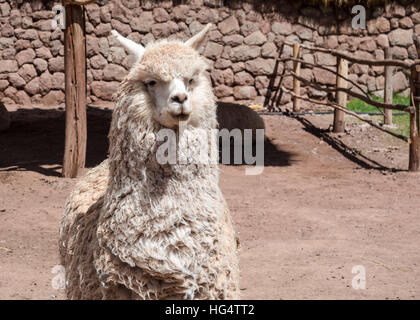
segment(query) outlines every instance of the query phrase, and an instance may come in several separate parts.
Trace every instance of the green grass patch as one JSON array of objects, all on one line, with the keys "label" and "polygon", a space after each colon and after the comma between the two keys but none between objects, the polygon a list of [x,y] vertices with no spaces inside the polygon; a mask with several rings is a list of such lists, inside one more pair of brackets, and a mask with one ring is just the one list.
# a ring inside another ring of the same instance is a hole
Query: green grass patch
[{"label": "green grass patch", "polygon": [[[399,114],[404,113],[404,115],[393,115],[393,123],[398,127],[392,130],[397,133],[402,134],[408,137],[409,135],[409,125],[410,121],[409,118],[409,114],[398,110],[393,110],[393,114]],[[350,100],[347,104],[348,109],[356,112],[367,113],[381,113],[377,108],[370,105],[361,100],[355,98]],[[398,94],[394,94],[393,99],[394,104],[406,105],[410,105],[410,101],[409,97],[403,96]],[[383,98],[375,96],[370,96],[373,101],[383,102]],[[383,116],[375,116],[375,118],[378,122],[383,123]]]}]

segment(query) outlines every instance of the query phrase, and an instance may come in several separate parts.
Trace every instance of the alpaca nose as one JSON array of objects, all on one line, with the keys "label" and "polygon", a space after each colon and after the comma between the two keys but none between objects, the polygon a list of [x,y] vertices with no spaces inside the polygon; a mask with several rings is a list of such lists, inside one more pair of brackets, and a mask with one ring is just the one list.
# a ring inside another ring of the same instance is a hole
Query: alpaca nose
[{"label": "alpaca nose", "polygon": [[171,99],[174,103],[175,102],[180,103],[181,104],[188,99],[188,97],[186,93],[178,93],[171,97]]}]

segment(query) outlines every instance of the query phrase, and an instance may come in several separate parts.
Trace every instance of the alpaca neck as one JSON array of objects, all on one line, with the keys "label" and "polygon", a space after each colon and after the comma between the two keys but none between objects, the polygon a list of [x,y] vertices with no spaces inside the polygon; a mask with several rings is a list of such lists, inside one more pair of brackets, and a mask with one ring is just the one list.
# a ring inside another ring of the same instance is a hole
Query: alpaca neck
[{"label": "alpaca neck", "polygon": [[[110,163],[112,180],[120,182],[115,185],[109,185],[112,189],[124,187],[127,183],[144,186],[149,185],[149,188],[158,189],[163,185],[162,181],[167,181],[172,180],[181,183],[185,182],[189,183],[195,179],[202,180],[208,178],[217,182],[218,176],[218,151],[216,142],[217,134],[214,130],[210,129],[197,128],[186,125],[176,129],[162,129],[150,131],[146,131],[139,136],[139,141],[135,141],[128,145],[129,151],[123,152],[119,149],[117,154],[110,154]],[[165,192],[165,187],[160,190]]]},{"label": "alpaca neck", "polygon": [[[216,272],[211,267],[211,262],[214,258],[212,252],[216,252],[218,235],[222,233],[220,222],[224,203],[218,184],[218,164],[159,164],[156,155],[158,148],[154,134],[150,135],[145,134],[144,143],[135,152],[120,154],[121,158],[111,153],[110,160],[110,175],[109,184],[97,233],[100,246],[113,254],[108,257],[117,261],[107,270],[98,270],[112,276],[121,278],[123,273],[120,268],[120,261],[137,270],[134,275],[139,283],[159,280],[167,285],[152,288],[182,293],[185,297],[193,298],[199,287],[207,287],[214,282]],[[156,297],[164,297],[169,295],[163,291],[156,291]],[[206,143],[212,144],[216,141],[210,136]],[[193,150],[197,150],[200,144],[193,144]],[[188,132],[194,137],[194,128]],[[133,275],[132,270],[125,273]],[[115,267],[119,270],[115,275]],[[154,291],[148,288],[147,292]]]},{"label": "alpaca neck", "polygon": [[[156,131],[142,134],[141,142],[136,149],[131,149],[131,152],[119,152],[118,154],[110,153],[110,178],[104,205],[103,230],[108,233],[106,244],[113,252],[117,252],[120,259],[127,263],[145,268],[153,268],[151,261],[168,260],[170,265],[162,272],[166,274],[173,268],[180,272],[179,268],[185,268],[184,272],[189,272],[188,266],[176,266],[175,262],[170,263],[169,256],[204,254],[213,244],[217,230],[215,223],[220,218],[221,194],[218,185],[218,166],[215,160],[211,163],[161,164],[157,161],[157,152],[161,143],[156,140]],[[202,144],[207,143],[211,149],[216,146],[216,138],[213,131],[207,130],[209,138],[205,141],[195,128],[188,128],[182,133],[187,135],[185,139],[178,139],[180,149],[187,144],[192,155],[202,150]],[[166,246],[162,246],[162,238],[167,241]],[[131,248],[127,254],[127,247]]]}]

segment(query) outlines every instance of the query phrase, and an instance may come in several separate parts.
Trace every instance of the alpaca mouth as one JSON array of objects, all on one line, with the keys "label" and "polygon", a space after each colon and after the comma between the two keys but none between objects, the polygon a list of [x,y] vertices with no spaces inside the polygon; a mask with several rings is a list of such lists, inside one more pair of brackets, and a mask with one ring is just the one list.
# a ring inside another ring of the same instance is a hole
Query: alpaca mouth
[{"label": "alpaca mouth", "polygon": [[177,115],[174,115],[172,116],[173,118],[178,120],[180,121],[184,121],[189,120],[187,119],[191,116],[189,115],[191,114],[181,113]]}]

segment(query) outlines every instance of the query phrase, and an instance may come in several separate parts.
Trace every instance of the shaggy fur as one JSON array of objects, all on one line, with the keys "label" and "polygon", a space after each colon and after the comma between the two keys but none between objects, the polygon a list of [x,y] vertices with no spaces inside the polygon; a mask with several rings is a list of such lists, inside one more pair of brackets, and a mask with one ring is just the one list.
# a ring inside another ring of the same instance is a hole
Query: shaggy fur
[{"label": "shaggy fur", "polygon": [[[120,86],[109,135],[110,143],[110,157],[79,181],[67,201],[60,228],[60,249],[61,261],[66,270],[67,297],[73,299],[239,299],[238,246],[228,207],[218,185],[218,166],[215,152],[210,152],[211,163],[159,164],[155,154],[162,143],[156,137],[158,131],[163,128],[162,123],[156,120],[153,102],[143,81],[145,74],[154,74],[166,79],[180,75],[188,77],[195,72],[199,72],[199,77],[190,99],[193,111],[186,127],[181,133],[177,127],[179,149],[193,159],[199,153],[203,144],[207,144],[210,150],[216,149],[216,133],[211,130],[217,127],[215,100],[210,85],[204,74],[205,63],[196,50],[178,41],[167,42],[163,41],[146,48],[145,53]],[[203,141],[202,130],[208,134]]]}]

